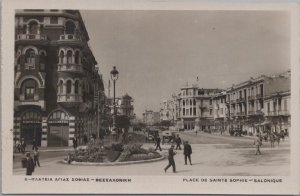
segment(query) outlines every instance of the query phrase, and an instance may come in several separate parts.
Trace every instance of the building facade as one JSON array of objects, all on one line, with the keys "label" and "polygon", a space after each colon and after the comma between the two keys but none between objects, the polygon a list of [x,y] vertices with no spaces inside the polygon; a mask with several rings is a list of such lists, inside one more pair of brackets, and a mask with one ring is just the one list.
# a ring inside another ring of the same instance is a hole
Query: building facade
[{"label": "building facade", "polygon": [[177,98],[174,94],[171,99],[167,100],[164,100],[160,105],[160,121],[168,121],[172,123],[176,123],[175,122],[177,118],[176,114],[177,108]]},{"label": "building facade", "polygon": [[143,114],[143,121],[147,126],[151,126],[156,124],[160,122],[160,112],[155,112],[151,110],[145,110],[145,112]]},{"label": "building facade", "polygon": [[[119,115],[126,116],[130,119],[131,119],[135,118],[134,109],[134,101],[132,97],[127,94],[123,95],[125,96],[120,97],[116,97],[115,100],[115,106],[116,114]],[[113,102],[114,102],[113,98],[110,98],[108,99],[111,116],[114,112],[114,106]]]},{"label": "building facade", "polygon": [[17,10],[15,17],[15,74],[14,107],[14,122],[15,138],[19,139],[24,138],[28,144],[35,140],[40,146],[71,146],[73,137],[78,137],[81,142],[83,134],[89,134],[94,133],[98,135],[99,108],[100,100],[104,90],[102,79],[95,66],[97,63],[93,54],[88,45],[89,37],[79,11],[73,10]]},{"label": "building facade", "polygon": [[[280,119],[284,119],[282,123],[287,126],[289,117],[290,80],[290,73],[289,71],[282,74],[271,76],[267,76],[263,75],[257,78],[251,78],[251,79],[236,85],[234,85],[230,88],[227,91],[226,101],[228,113],[229,128],[236,128],[240,129],[249,133],[255,134],[257,132],[263,132],[271,129],[272,125],[271,119],[280,118],[277,116],[281,116]],[[283,100],[282,104],[284,104],[284,118],[283,116],[283,112],[279,113],[277,112],[279,108],[277,108],[280,102],[280,112],[281,110],[281,100]]]},{"label": "building facade", "polygon": [[178,104],[179,110],[177,120],[177,128],[187,130],[202,130],[211,129],[214,124],[214,110],[213,99],[216,94],[223,91],[219,89],[207,89],[199,88],[198,85],[192,85],[190,86],[186,86],[182,88],[177,100],[178,100]]}]

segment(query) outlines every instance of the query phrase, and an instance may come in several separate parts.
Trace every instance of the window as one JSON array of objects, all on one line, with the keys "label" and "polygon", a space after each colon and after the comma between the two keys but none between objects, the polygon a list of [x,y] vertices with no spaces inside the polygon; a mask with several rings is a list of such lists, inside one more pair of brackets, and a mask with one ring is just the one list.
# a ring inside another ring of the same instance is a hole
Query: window
[{"label": "window", "polygon": [[25,56],[26,62],[25,70],[26,69],[34,69],[35,67],[35,54],[34,50],[30,48],[31,49],[26,50]]},{"label": "window", "polygon": [[287,108],[287,100],[284,100],[284,109],[286,112]]},{"label": "window", "polygon": [[64,81],[60,80],[59,85],[59,91],[58,89],[59,93],[59,94],[63,94],[63,82]]},{"label": "window", "polygon": [[64,54],[63,50],[62,52],[61,50],[59,57],[61,65],[62,63],[63,65]]},{"label": "window", "polygon": [[76,28],[75,24],[71,21],[67,21],[65,25],[65,34],[74,34],[75,32],[75,28]]},{"label": "window", "polygon": [[210,115],[212,115],[213,111],[214,110],[210,109]]},{"label": "window", "polygon": [[42,52],[40,55],[40,70],[44,70],[45,68],[46,56],[45,52]]},{"label": "window", "polygon": [[193,103],[195,107],[196,104],[196,100],[194,98]]},{"label": "window", "polygon": [[75,54],[75,64],[79,64],[80,60],[80,55],[79,51],[76,51]]},{"label": "window", "polygon": [[71,80],[68,80],[67,83],[67,94],[71,94],[71,89],[72,85]]},{"label": "window", "polygon": [[78,94],[79,92],[79,83],[78,79],[75,83],[75,94]]},{"label": "window", "polygon": [[268,114],[270,111],[270,103],[268,101],[267,108]]},{"label": "window", "polygon": [[212,99],[210,99],[209,102],[210,105],[212,105]]},{"label": "window", "polygon": [[33,79],[29,79],[25,80],[22,84],[22,87],[21,88],[26,100],[34,99],[34,95],[36,90],[37,84],[36,86],[36,81]]},{"label": "window", "polygon": [[185,100],[182,101],[183,106],[185,106]]},{"label": "window", "polygon": [[38,32],[38,23],[34,21],[30,23],[29,24],[29,34],[37,34]]},{"label": "window", "polygon": [[67,53],[67,64],[73,63],[72,62],[72,51],[69,50]]},{"label": "window", "polygon": [[196,108],[193,108],[193,115],[196,116]]}]

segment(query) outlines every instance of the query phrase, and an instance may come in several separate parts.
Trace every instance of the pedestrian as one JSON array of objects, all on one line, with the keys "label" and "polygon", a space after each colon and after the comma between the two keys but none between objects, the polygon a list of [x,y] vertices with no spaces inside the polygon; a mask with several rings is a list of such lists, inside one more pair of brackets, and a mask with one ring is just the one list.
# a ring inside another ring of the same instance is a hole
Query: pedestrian
[{"label": "pedestrian", "polygon": [[181,137],[180,139],[179,134],[177,134],[177,137],[175,141],[176,143],[176,151],[179,147],[179,150],[181,150],[181,145],[180,147],[182,140],[181,142]]},{"label": "pedestrian", "polygon": [[256,147],[256,156],[257,154],[261,155],[260,148],[260,147],[262,144],[262,142],[259,134],[257,134],[257,136],[254,140],[254,144]]},{"label": "pedestrian", "polygon": [[85,146],[87,144],[88,140],[88,138],[86,134],[84,134],[83,138]]},{"label": "pedestrian", "polygon": [[34,165],[36,168],[37,164],[40,168],[39,158],[39,155],[38,148],[36,147],[33,152]]},{"label": "pedestrian", "polygon": [[16,145],[15,143],[16,151],[17,149],[20,154],[21,150],[21,144],[19,140],[16,140]]},{"label": "pedestrian", "polygon": [[161,152],[162,150],[160,144],[161,143],[161,139],[159,135],[157,135],[155,139],[156,145],[155,152],[158,148]]},{"label": "pedestrian", "polygon": [[37,149],[37,143],[35,139],[33,139],[32,144],[32,149],[33,151],[36,147]]},{"label": "pedestrian", "polygon": [[164,169],[165,173],[166,172],[168,168],[172,166],[173,170],[173,174],[174,173],[176,172],[176,168],[175,164],[174,157],[176,153],[175,151],[174,153],[174,145],[172,144],[170,148],[168,154],[169,152],[168,159],[169,163]]},{"label": "pedestrian", "polygon": [[270,137],[271,148],[275,147],[274,146],[275,141],[275,137],[273,133],[271,133],[269,137]]},{"label": "pedestrian", "polygon": [[73,143],[73,148],[76,149],[77,147],[77,138],[75,137],[72,139]]},{"label": "pedestrian", "polygon": [[21,141],[21,150],[24,155],[26,148],[26,142],[24,138],[22,138]]},{"label": "pedestrian", "polygon": [[26,155],[26,175],[32,175],[32,174],[34,171],[34,162],[32,158],[33,157],[31,157],[29,152],[27,152]]},{"label": "pedestrian", "polygon": [[188,141],[185,141],[184,148],[184,153],[185,165],[187,165],[187,157],[189,160],[190,165],[192,165],[191,160],[192,149],[190,143],[189,145]]}]

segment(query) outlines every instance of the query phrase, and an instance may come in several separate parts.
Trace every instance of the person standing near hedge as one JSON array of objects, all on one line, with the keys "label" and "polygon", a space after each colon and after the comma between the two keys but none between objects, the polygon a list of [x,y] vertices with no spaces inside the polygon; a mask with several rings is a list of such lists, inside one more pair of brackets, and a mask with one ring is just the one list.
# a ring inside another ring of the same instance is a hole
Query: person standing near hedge
[{"label": "person standing near hedge", "polygon": [[174,157],[176,153],[175,151],[174,153],[174,146],[172,143],[170,150],[169,148],[169,153],[168,158],[169,164],[165,167],[164,171],[166,172],[168,168],[172,166],[173,170],[173,173],[176,173],[176,169]]},{"label": "person standing near hedge", "polygon": [[160,144],[161,143],[161,139],[159,135],[158,134],[155,138],[156,145],[155,152],[158,148],[161,152],[162,150]]}]

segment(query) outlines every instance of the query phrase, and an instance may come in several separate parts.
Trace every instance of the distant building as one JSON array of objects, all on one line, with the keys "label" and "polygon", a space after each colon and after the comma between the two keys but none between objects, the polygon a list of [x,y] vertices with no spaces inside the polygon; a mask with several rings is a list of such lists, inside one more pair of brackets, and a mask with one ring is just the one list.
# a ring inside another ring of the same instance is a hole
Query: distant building
[{"label": "distant building", "polygon": [[[115,105],[116,113],[117,115],[121,115],[126,116],[131,119],[132,119],[135,117],[134,110],[134,101],[132,97],[127,94],[125,94],[125,95],[121,97],[116,97],[115,100],[116,107]],[[109,102],[110,113],[113,114],[113,98],[109,98],[108,102]]]},{"label": "distant building", "polygon": [[147,125],[149,126],[154,125],[160,122],[160,112],[154,112],[151,110],[145,110],[145,112],[143,114],[143,122]]},{"label": "distant building", "polygon": [[168,121],[172,123],[174,123],[175,122],[177,118],[176,114],[177,106],[177,98],[174,94],[171,99],[163,101],[160,105],[160,121]]},{"label": "distant building", "polygon": [[218,93],[213,96],[213,103],[214,125],[214,129],[217,130],[222,130],[222,132],[226,131],[227,124],[227,120],[228,114],[226,104],[226,91],[221,91],[223,92]]},{"label": "distant building", "polygon": [[34,139],[38,145],[45,146],[71,146],[73,137],[77,137],[81,142],[84,134],[98,134],[99,108],[102,108],[100,99],[103,94],[104,88],[102,78],[96,67],[97,62],[88,44],[89,36],[79,11],[75,10],[34,10],[16,10],[15,19],[15,50],[14,119],[14,131],[16,139],[24,138],[30,144]]}]

